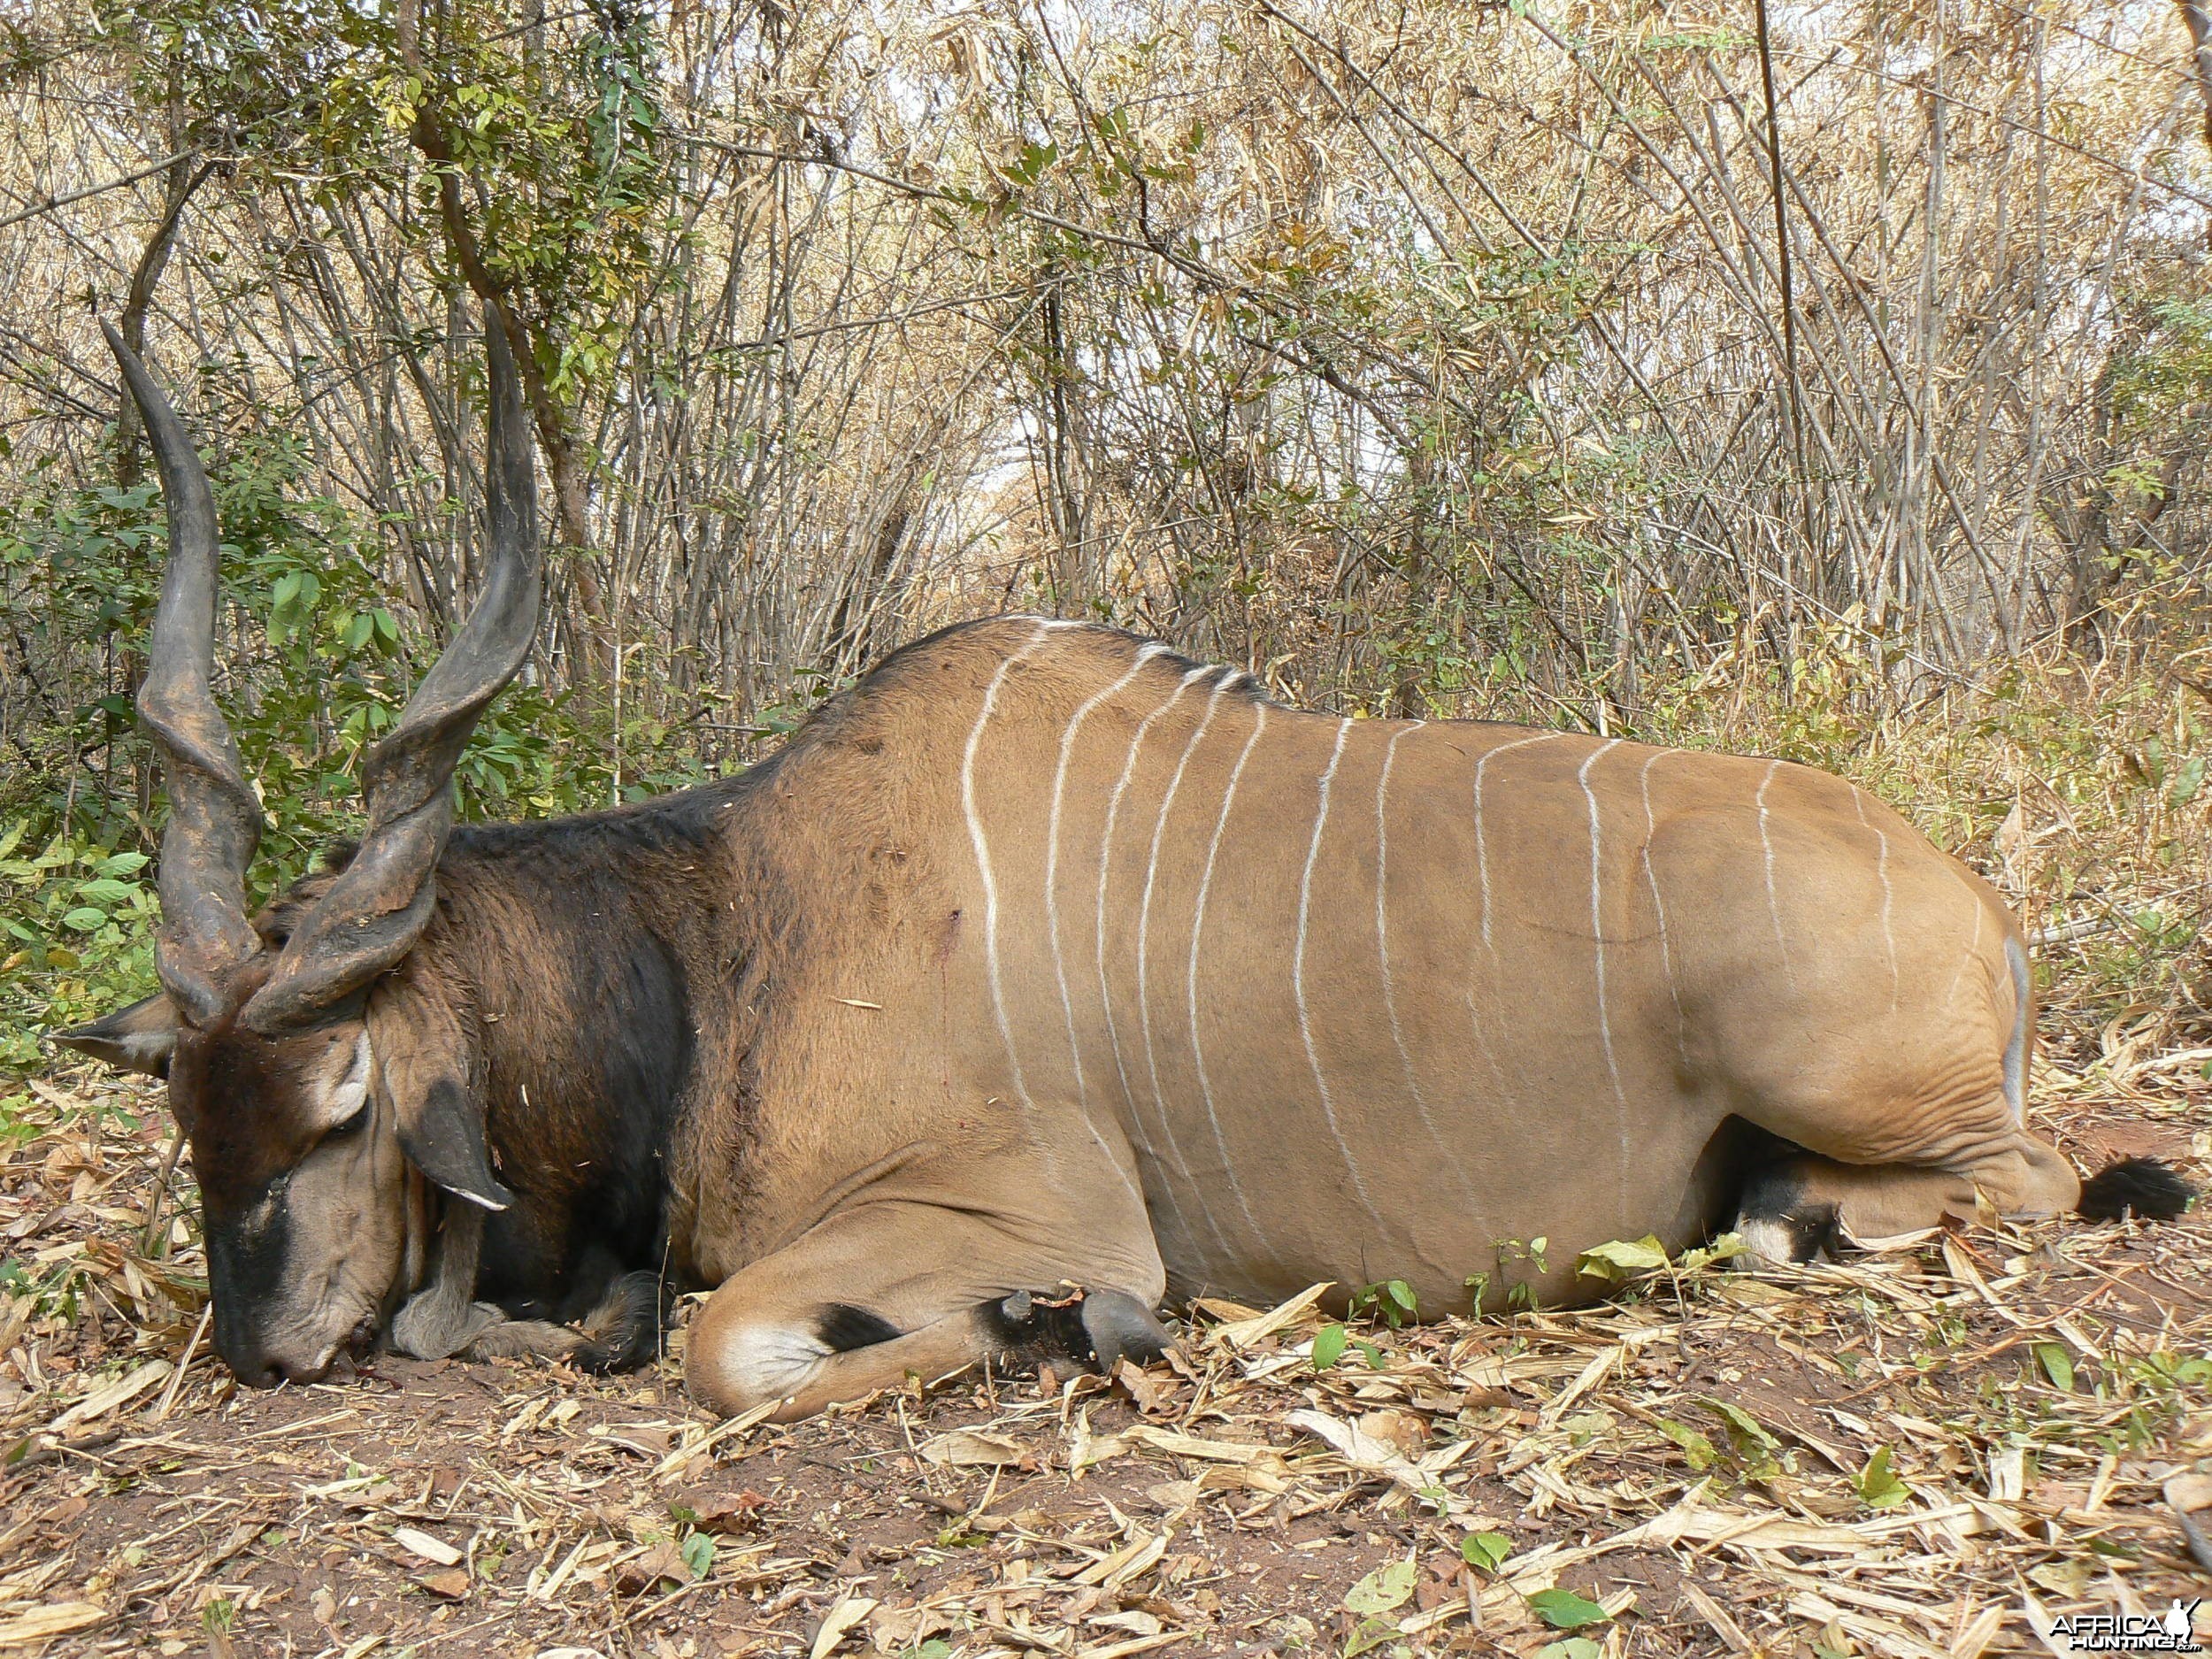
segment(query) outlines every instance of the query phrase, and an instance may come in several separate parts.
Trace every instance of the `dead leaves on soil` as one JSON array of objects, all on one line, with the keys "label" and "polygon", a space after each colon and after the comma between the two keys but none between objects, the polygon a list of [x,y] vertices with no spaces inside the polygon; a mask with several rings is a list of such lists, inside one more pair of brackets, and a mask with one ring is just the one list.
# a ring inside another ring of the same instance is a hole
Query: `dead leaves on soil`
[{"label": "dead leaves on soil", "polygon": [[[534,1368],[389,1365],[375,1381],[237,1398],[207,1357],[197,1256],[138,1254],[158,1134],[86,1136],[73,1096],[0,1170],[0,1233],[27,1274],[0,1305],[0,1650],[144,1651],[149,1634],[196,1655],[215,1640],[336,1658],[468,1630],[486,1651],[717,1659],[734,1654],[1113,1658],[1148,1652],[1508,1653],[1568,1659],[1701,1651],[1951,1658],[2030,1643],[2070,1611],[2159,1610],[2193,1583],[2183,1527],[2212,1511],[2212,1294],[2200,1229],[1982,1228],[1774,1279],[1656,1274],[1632,1299],[1573,1312],[1356,1333],[1325,1344],[1319,1288],[1271,1310],[1202,1303],[1180,1351],[1163,1365],[1046,1387],[970,1380],[796,1427],[696,1419],[666,1374],[601,1382]],[[2110,1056],[2154,1109],[2115,1128],[2108,1094],[2041,1079],[2064,1131],[2172,1138],[2201,1080],[2132,1048],[2121,1031]]]}]

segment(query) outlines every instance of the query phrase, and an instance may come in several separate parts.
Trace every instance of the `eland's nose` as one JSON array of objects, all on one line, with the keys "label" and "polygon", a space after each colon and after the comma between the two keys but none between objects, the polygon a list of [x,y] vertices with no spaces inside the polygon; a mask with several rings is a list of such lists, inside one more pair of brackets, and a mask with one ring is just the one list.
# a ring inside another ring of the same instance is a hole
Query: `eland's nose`
[{"label": "eland's nose", "polygon": [[272,1353],[255,1345],[251,1348],[225,1345],[220,1350],[225,1364],[242,1385],[256,1389],[273,1388],[287,1382],[303,1384],[320,1380],[329,1371],[330,1356],[325,1356],[314,1360],[296,1359]]}]

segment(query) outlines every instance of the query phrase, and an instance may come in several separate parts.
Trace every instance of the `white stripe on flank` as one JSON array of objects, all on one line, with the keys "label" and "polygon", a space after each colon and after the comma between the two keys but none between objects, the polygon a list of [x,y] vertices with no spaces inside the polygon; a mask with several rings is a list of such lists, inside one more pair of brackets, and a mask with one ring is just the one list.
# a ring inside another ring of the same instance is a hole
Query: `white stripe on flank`
[{"label": "white stripe on flank", "polygon": [[1340,727],[1327,767],[1318,780],[1318,810],[1302,873],[1294,964],[1294,991],[1302,1037],[1309,1056],[1325,1118],[1351,1176],[1356,1196],[1379,1233],[1388,1231],[1369,1199],[1357,1163],[1341,1132],[1334,1112],[1333,1096],[1322,1068],[1311,1027],[1304,991],[1303,970],[1310,905],[1311,880],[1329,811],[1331,788],[1352,722],[1343,719]]},{"label": "white stripe on flank", "polygon": [[1486,948],[1493,949],[1491,890],[1486,856],[1486,844],[1483,816],[1483,797],[1485,773],[1489,762],[1501,754],[1555,740],[1563,733],[1548,732],[1503,744],[1486,752],[1477,762],[1472,793],[1479,888],[1482,904],[1481,936]]},{"label": "white stripe on flank", "polygon": [[1588,755],[1576,774],[1586,798],[1588,816],[1590,849],[1590,918],[1594,941],[1595,992],[1602,1050],[1617,1105],[1617,1128],[1620,1157],[1617,1168],[1620,1209],[1625,1212],[1629,1158],[1626,1102],[1612,1038],[1607,978],[1607,955],[1601,909],[1601,827],[1598,802],[1588,779],[1594,764],[1623,740],[1610,739]]},{"label": "white stripe on flank", "polygon": [[1672,962],[1665,907],[1650,856],[1650,843],[1655,833],[1655,818],[1651,802],[1649,773],[1654,765],[1677,751],[1660,749],[1647,760],[1640,773],[1642,803],[1647,822],[1646,838],[1640,852],[1640,861],[1655,909],[1663,969],[1678,1018],[1678,1053],[1686,1064],[1686,1016]]},{"label": "white stripe on flank", "polygon": [[[1153,657],[1167,652],[1166,645],[1148,642],[1139,649],[1133,664],[1121,677],[1089,696],[1078,707],[1061,739],[1048,818],[1047,854],[1044,883],[1049,947],[1063,1006],[1077,1090],[1079,1108],[1089,1122],[1087,1086],[1072,1007],[1071,994],[1064,957],[1056,895],[1060,833],[1067,775],[1075,739],[1090,715],[1100,704],[1129,687]],[[1137,1190],[1133,1178],[1117,1158],[1114,1163],[1134,1194]]]},{"label": "white stripe on flank", "polygon": [[1002,660],[989,682],[976,720],[966,740],[961,780],[964,808],[983,889],[985,906],[984,928],[987,972],[995,1017],[1009,1062],[1014,1090],[1027,1117],[1034,1114],[1013,1038],[1003,997],[997,937],[997,885],[975,798],[974,770],[982,734],[995,710],[1000,692],[1010,672],[1047,638],[1051,629],[1041,620],[1029,640]]},{"label": "white stripe on flank", "polygon": [[1141,720],[1133,734],[1122,772],[1111,793],[1102,836],[1097,890],[1097,926],[1095,963],[1101,994],[1102,1011],[1124,1099],[1133,1123],[1136,1121],[1136,1105],[1119,1045],[1118,1026],[1113,1018],[1106,957],[1106,917],[1111,849],[1121,803],[1130,786],[1145,738],[1154,725],[1173,707],[1187,688],[1200,678],[1214,670],[1201,666],[1184,674],[1169,697]]},{"label": "white stripe on flank", "polygon": [[1974,959],[1978,950],[1985,906],[1978,895],[1961,879],[1959,884],[1967,895],[1972,909],[1973,930],[1967,950],[1959,960],[1945,995],[1946,1006],[1955,997],[1965,968]]},{"label": "white stripe on flank", "polygon": [[2014,1005],[2012,1025],[2003,1058],[2003,1087],[2016,1126],[2024,1123],[2025,1086],[2032,997],[2031,970],[2024,948],[2017,938],[2008,935],[2003,945],[2013,986]]},{"label": "white stripe on flank", "polygon": [[1793,964],[1790,956],[1779,908],[1775,872],[1775,854],[1769,829],[1770,810],[1766,803],[1767,791],[1782,762],[1778,760],[1770,763],[1755,798],[1763,855],[1765,884],[1773,929],[1786,975],[1793,988],[1796,983]]},{"label": "white stripe on flank", "polygon": [[1230,673],[1216,683],[1207,701],[1203,715],[1187,740],[1162,797],[1149,845],[1137,939],[1137,978],[1141,1029],[1153,1098],[1154,1111],[1174,1167],[1196,1198],[1201,1215],[1219,1244],[1225,1259],[1233,1259],[1233,1250],[1206,1202],[1203,1187],[1194,1178],[1176,1141],[1161,1081],[1149,1010],[1148,949],[1149,918],[1155,889],[1158,856],[1171,811],[1191,757],[1211,725],[1222,696],[1235,676]]},{"label": "white stripe on flank", "polygon": [[1227,1149],[1215,1104],[1201,1041],[1196,991],[1200,944],[1211,879],[1225,824],[1244,767],[1264,727],[1269,705],[1263,702],[1255,704],[1256,722],[1233,767],[1210,844],[1194,909],[1187,973],[1187,996],[1193,1051],[1201,1092],[1222,1168],[1253,1236],[1264,1249],[1272,1248],[1250,1209]]},{"label": "white stripe on flank", "polygon": [[1886,834],[1866,818],[1862,794],[1856,787],[1847,784],[1861,824],[1874,834],[1878,841],[1878,874],[1883,895],[1881,918],[1892,983],[1892,1013],[1898,1011],[1901,995],[1901,980],[1893,920],[1893,888],[1887,869],[1889,849]]},{"label": "white stripe on flank", "polygon": [[1468,1188],[1466,1170],[1455,1149],[1440,1133],[1432,1120],[1404,1038],[1396,1002],[1388,943],[1386,903],[1388,868],[1387,792],[1398,743],[1411,732],[1424,727],[1427,722],[1417,720],[1392,733],[1379,776],[1375,809],[1377,843],[1376,900],[1375,911],[1379,961],[1386,1018],[1409,1094],[1417,1115],[1432,1143],[1453,1167],[1463,1192]]}]

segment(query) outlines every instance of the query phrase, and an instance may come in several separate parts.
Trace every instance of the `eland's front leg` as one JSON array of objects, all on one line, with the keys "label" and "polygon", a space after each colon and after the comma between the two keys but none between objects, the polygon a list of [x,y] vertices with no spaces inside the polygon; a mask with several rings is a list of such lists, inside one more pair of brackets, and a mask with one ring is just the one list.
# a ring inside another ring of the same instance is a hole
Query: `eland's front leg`
[{"label": "eland's front leg", "polygon": [[1170,1340],[1153,1312],[1165,1285],[1148,1237],[1136,1248],[1041,1250],[982,1216],[896,1201],[844,1212],[820,1224],[785,1248],[749,1264],[718,1288],[690,1331],[686,1355],[687,1386],[703,1405],[729,1416],[774,1402],[774,1420],[788,1421],[918,1379],[931,1381],[989,1359],[1024,1364],[1056,1359],[1106,1370],[1118,1358],[1156,1358]]}]

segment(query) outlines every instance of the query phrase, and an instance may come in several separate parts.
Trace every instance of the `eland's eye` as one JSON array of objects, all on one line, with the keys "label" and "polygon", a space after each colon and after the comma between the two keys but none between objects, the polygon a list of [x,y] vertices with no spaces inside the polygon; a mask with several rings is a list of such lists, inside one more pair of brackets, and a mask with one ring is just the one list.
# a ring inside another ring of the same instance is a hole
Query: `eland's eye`
[{"label": "eland's eye", "polygon": [[367,1125],[369,1118],[368,1102],[365,1102],[344,1119],[326,1131],[323,1139],[328,1141],[349,1139],[359,1133]]}]

